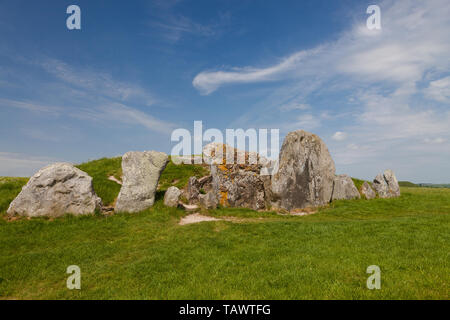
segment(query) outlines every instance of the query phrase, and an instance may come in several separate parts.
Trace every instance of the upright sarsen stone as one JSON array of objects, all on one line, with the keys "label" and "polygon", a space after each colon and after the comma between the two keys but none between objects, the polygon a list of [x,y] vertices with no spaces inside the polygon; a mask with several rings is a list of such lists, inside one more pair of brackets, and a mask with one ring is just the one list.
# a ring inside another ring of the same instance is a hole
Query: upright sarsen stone
[{"label": "upright sarsen stone", "polygon": [[82,215],[92,214],[97,210],[101,210],[101,200],[95,193],[93,188],[92,179],[89,175],[68,163],[55,163],[40,170],[33,176],[15,199],[10,205],[7,214],[12,216],[17,215],[31,217],[58,217],[65,214]]},{"label": "upright sarsen stone", "polygon": [[384,176],[386,183],[387,183],[390,196],[391,197],[399,197],[400,195],[400,188],[396,177],[393,171],[389,169],[384,172]]},{"label": "upright sarsen stone", "polygon": [[359,199],[361,198],[360,194],[353,181],[348,175],[339,175],[335,177],[333,191],[332,200],[344,200]]},{"label": "upright sarsen stone", "polygon": [[361,189],[361,194],[365,196],[367,200],[370,200],[376,198],[376,194],[375,192],[367,181],[365,181],[362,186]]},{"label": "upright sarsen stone", "polygon": [[387,170],[382,174],[378,174],[374,180],[373,185],[374,188],[378,194],[380,198],[391,198],[400,196],[400,188],[397,180],[392,170]]},{"label": "upright sarsen stone", "polygon": [[322,206],[330,202],[332,195],[335,176],[335,165],[327,148],[324,142],[316,135],[302,130],[298,130],[287,135],[281,148],[278,172],[271,178],[271,201],[273,207],[289,210],[301,208]]},{"label": "upright sarsen stone", "polygon": [[159,179],[169,160],[168,156],[164,153],[153,151],[147,151],[143,152],[127,152],[122,158],[123,183],[117,201],[115,209],[116,212],[128,212],[133,213],[145,210],[153,206]]}]

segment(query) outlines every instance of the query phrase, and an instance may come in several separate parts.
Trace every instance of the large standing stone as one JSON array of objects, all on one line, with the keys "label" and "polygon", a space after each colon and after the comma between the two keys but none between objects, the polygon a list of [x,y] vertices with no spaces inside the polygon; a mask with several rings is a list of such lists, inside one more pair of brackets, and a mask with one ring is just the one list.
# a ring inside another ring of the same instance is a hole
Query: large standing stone
[{"label": "large standing stone", "polygon": [[179,202],[180,197],[182,192],[177,187],[173,186],[170,186],[165,193],[164,198],[164,205],[166,206],[173,207],[177,207]]},{"label": "large standing stone", "polygon": [[187,198],[192,202],[200,202],[201,207],[213,208],[219,204],[225,207],[243,207],[258,210],[266,207],[263,177],[260,176],[261,165],[257,163],[260,159],[258,154],[254,152],[248,152],[236,149],[228,145],[219,143],[211,143],[204,147],[203,152],[204,160],[211,164],[211,176],[205,177],[197,180],[194,176],[190,178],[187,189]]},{"label": "large standing stone", "polygon": [[302,130],[289,133],[284,140],[280,154],[279,167],[278,172],[272,176],[271,184],[272,204],[274,207],[288,210],[325,205],[331,201],[333,186],[335,175],[335,165],[325,144],[317,135],[306,132]]},{"label": "large standing stone", "polygon": [[386,170],[383,174],[378,174],[374,180],[373,185],[374,188],[378,194],[380,198],[385,198],[400,197],[400,188],[397,180],[394,173],[390,170]]},{"label": "large standing stone", "polygon": [[366,198],[368,200],[374,199],[376,197],[376,193],[375,192],[372,188],[368,182],[364,182],[361,188],[361,192]]},{"label": "large standing stone", "polygon": [[249,166],[237,165],[221,165],[215,166],[211,166],[212,184],[213,190],[220,204],[225,207],[241,207],[250,208],[256,210],[264,209],[266,206],[264,185],[264,181],[259,174],[259,170],[255,167],[253,169]]},{"label": "large standing stone", "polygon": [[398,197],[401,195],[400,192],[400,188],[396,177],[393,171],[389,169],[384,172],[384,177],[388,186],[390,197]]},{"label": "large standing stone", "polygon": [[82,171],[67,163],[56,163],[42,169],[35,174],[12,203],[7,211],[8,215],[16,215],[32,217],[39,217],[43,216],[56,217],[66,214],[83,215],[92,214],[97,210],[101,209],[101,199],[95,194],[92,182],[92,178]]},{"label": "large standing stone", "polygon": [[389,193],[388,192],[388,186],[384,178],[383,174],[378,174],[375,178],[373,182],[373,186],[380,198],[388,198]]},{"label": "large standing stone", "polygon": [[122,159],[123,183],[117,201],[115,209],[116,212],[128,212],[132,213],[145,210],[153,206],[158,183],[161,174],[168,162],[168,156],[164,153],[153,151],[147,151],[143,152],[129,152],[124,155]]},{"label": "large standing stone", "polygon": [[333,191],[332,200],[345,200],[358,199],[361,197],[360,194],[353,181],[348,175],[337,175],[335,178]]}]

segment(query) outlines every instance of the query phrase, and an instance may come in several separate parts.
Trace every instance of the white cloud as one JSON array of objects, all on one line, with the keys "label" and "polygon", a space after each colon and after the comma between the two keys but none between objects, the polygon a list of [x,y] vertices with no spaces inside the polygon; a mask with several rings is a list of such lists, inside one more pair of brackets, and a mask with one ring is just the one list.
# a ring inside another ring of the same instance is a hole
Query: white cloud
[{"label": "white cloud", "polygon": [[426,143],[433,144],[442,144],[446,142],[446,140],[442,138],[438,137],[436,138],[427,138],[423,141]]},{"label": "white cloud", "polygon": [[203,94],[207,95],[213,92],[223,85],[234,83],[247,83],[277,80],[283,73],[288,72],[300,61],[310,54],[306,51],[302,51],[294,54],[284,59],[279,63],[267,68],[255,68],[251,67],[239,68],[234,68],[234,71],[207,71],[199,73],[193,80],[193,86]]},{"label": "white cloud", "polygon": [[347,134],[344,132],[337,131],[332,137],[333,140],[338,141],[342,141],[346,139],[347,138]]},{"label": "white cloud", "polygon": [[175,124],[157,119],[152,116],[134,108],[121,104],[108,105],[110,106],[101,107],[100,109],[104,111],[104,115],[118,121],[131,124],[138,124],[152,131],[161,133],[165,134],[169,134],[176,128]]},{"label": "white cloud", "polygon": [[176,7],[179,1],[152,1],[150,5],[151,18],[147,24],[151,29],[155,29],[155,35],[172,44],[190,36],[207,38],[220,36],[230,24],[231,16],[230,12],[220,12],[213,16],[204,17],[201,23],[183,14],[180,14]]},{"label": "white cloud", "polygon": [[76,68],[56,59],[48,59],[37,63],[49,73],[61,80],[72,86],[86,90],[92,94],[101,95],[107,98],[130,103],[137,103],[149,106],[153,105],[156,101],[152,94],[148,93],[145,89],[138,85],[123,82],[112,79],[114,78],[109,74],[83,68]]},{"label": "white cloud", "polygon": [[[307,125],[319,134],[328,135],[331,127],[352,135],[352,144],[343,150],[338,135],[327,141],[338,165],[357,172],[387,169],[376,166],[389,166],[393,169],[409,168],[402,173],[416,175],[424,170],[422,156],[428,154],[427,162],[434,161],[435,166],[427,165],[426,170],[430,180],[443,177],[434,168],[447,166],[447,180],[450,180],[450,169],[445,158],[450,156],[450,111],[435,102],[449,102],[450,43],[448,39],[450,27],[450,2],[446,0],[417,1],[413,0],[398,1],[386,0],[379,4],[382,11],[382,31],[372,32],[365,27],[365,19],[358,15],[355,25],[332,42],[322,44],[318,47],[295,53],[268,68],[246,67],[202,72],[194,78],[193,85],[203,94],[210,94],[224,85],[283,80],[277,83],[269,95],[234,122],[243,127],[263,123],[264,127],[277,127],[284,130],[299,129]],[[279,101],[290,101],[300,94],[303,101],[309,101],[320,116],[320,122],[312,112],[298,119],[289,114],[279,113]],[[331,92],[329,102],[335,106],[332,117],[329,111],[320,110],[314,102],[317,95],[324,101]],[[343,100],[335,103],[335,96]]]},{"label": "white cloud", "polygon": [[19,153],[4,152],[0,152],[0,175],[5,176],[31,176],[35,173],[40,169],[52,163],[60,162],[62,161],[57,159],[51,158],[41,157]]},{"label": "white cloud", "polygon": [[63,111],[63,107],[51,106],[37,103],[28,101],[20,101],[8,99],[4,99],[0,98],[0,106],[1,106],[5,108],[11,107],[9,108],[15,108],[33,112],[44,113],[59,114]]},{"label": "white cloud", "polygon": [[305,130],[312,130],[320,126],[320,121],[318,118],[311,114],[305,114],[297,117],[296,120],[293,125],[293,128],[299,128]]},{"label": "white cloud", "polygon": [[303,111],[311,109],[311,106],[308,104],[303,103],[299,103],[294,101],[294,102],[287,103],[280,106],[279,109],[279,110],[284,112],[286,111],[299,110]]},{"label": "white cloud", "polygon": [[428,87],[425,91],[426,96],[437,101],[446,103],[450,103],[450,76],[438,80],[432,81],[430,83]]},{"label": "white cloud", "polygon": [[188,18],[184,16],[179,15],[177,16],[168,16],[163,20],[157,21],[152,19],[151,25],[159,29],[161,35],[163,35],[168,41],[173,42],[179,41],[185,34],[188,34],[206,37],[212,36],[216,34],[216,28],[211,25],[203,25],[195,22]]},{"label": "white cloud", "polygon": [[[205,71],[198,74],[193,81],[193,85],[203,94],[210,94],[225,84],[259,82],[318,75],[327,78],[338,75],[351,75],[357,77],[358,81],[366,82],[373,81],[386,81],[400,83],[419,81],[425,71],[437,65],[449,68],[448,54],[450,47],[449,41],[445,41],[448,37],[449,22],[447,17],[450,12],[449,5],[445,0],[432,0],[425,3],[414,1],[403,1],[399,2],[385,1],[381,4],[382,10],[382,32],[369,31],[365,26],[364,18],[349,31],[343,34],[337,41],[325,44],[309,50],[304,50],[293,54],[283,59],[278,63],[266,68],[245,67],[237,68],[227,71]],[[326,72],[322,72],[322,68],[326,68]]]},{"label": "white cloud", "polygon": [[93,108],[84,108],[75,110],[68,115],[71,117],[89,121],[103,122],[107,122],[111,124],[118,123],[142,126],[151,131],[163,134],[169,134],[176,128],[175,124],[155,118],[155,117],[137,109],[120,103],[113,103]]}]

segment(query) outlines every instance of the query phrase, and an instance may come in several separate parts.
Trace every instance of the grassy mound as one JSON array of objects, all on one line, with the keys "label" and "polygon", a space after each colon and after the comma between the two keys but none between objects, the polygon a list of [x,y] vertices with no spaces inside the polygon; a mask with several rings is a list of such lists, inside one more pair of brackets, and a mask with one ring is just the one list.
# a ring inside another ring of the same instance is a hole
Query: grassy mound
[{"label": "grassy mound", "polygon": [[183,164],[177,165],[170,161],[160,177],[159,186],[160,184],[159,190],[163,191],[167,190],[171,186],[175,186],[179,188],[184,188],[187,184],[190,177],[195,176],[198,178],[205,176],[209,174],[209,172],[206,166],[198,165],[189,165]]},{"label": "grassy mound", "polygon": [[27,182],[29,178],[20,178],[0,177],[0,214],[6,211],[11,203],[14,199],[20,192],[22,188]]},{"label": "grassy mound", "polygon": [[402,187],[417,187],[419,186],[411,182],[407,181],[399,181],[399,185]]},{"label": "grassy mound", "polygon": [[[448,299],[450,278],[450,218],[450,189],[414,188],[402,187],[402,197],[393,199],[337,201],[309,216],[280,216],[273,212],[258,212],[247,209],[232,209],[220,208],[206,213],[226,220],[181,226],[177,222],[188,213],[179,209],[164,207],[162,198],[158,197],[154,207],[141,213],[106,216],[65,217],[53,220],[42,218],[28,220],[22,219],[10,222],[0,218],[0,299]],[[116,197],[120,186],[106,178],[110,175],[120,178],[120,158],[94,161],[78,166],[94,177],[94,185],[99,195],[111,201]],[[183,186],[191,175],[204,176],[206,168],[195,166],[176,166],[171,162],[161,177],[159,189],[163,190],[172,185]],[[23,178],[0,178],[0,203],[3,211],[27,180]],[[71,265],[79,265],[82,275],[82,290],[69,291],[66,287],[66,268]],[[366,268],[371,265],[378,265],[381,269],[381,290],[368,290]]]},{"label": "grassy mound", "polygon": [[[93,179],[94,190],[102,200],[104,205],[113,205],[120,191],[121,186],[117,183],[107,179],[112,176],[121,181],[122,172],[121,165],[121,157],[109,159],[105,158],[81,164],[76,167],[89,174]],[[171,160],[160,177],[159,186],[159,191],[166,191],[171,186],[182,188],[187,184],[189,177],[194,176],[201,177],[208,174],[208,170],[204,166],[196,165],[184,165],[186,164],[176,165]]]},{"label": "grassy mound", "polygon": [[365,182],[367,181],[355,178],[352,178],[353,181],[355,185],[359,192],[360,190],[361,192],[361,188],[364,183]]},{"label": "grassy mound", "polygon": [[94,189],[97,195],[101,198],[104,205],[112,205],[117,197],[120,191],[121,186],[117,183],[113,181],[107,179],[112,176],[120,180],[122,175],[121,163],[122,159],[120,156],[116,158],[105,158],[93,161],[92,161],[76,166],[81,170],[85,172],[90,175],[93,179],[93,183]]},{"label": "grassy mound", "polygon": [[[220,221],[181,226],[177,223],[185,213],[178,209],[164,207],[160,198],[152,209],[136,214],[123,214],[111,216],[66,217],[52,221],[45,219],[22,220],[11,222],[0,220],[0,298],[37,299],[400,299],[448,299],[450,237],[449,232],[450,190],[442,189],[402,188],[402,198],[390,199],[340,201],[314,215],[304,217],[280,216],[270,213],[260,213],[245,209],[218,209],[210,214],[217,216],[237,216],[236,222]],[[66,267],[73,264],[78,265],[82,273],[82,291],[66,289]],[[368,290],[366,286],[366,267],[374,264],[380,266],[382,273],[382,290]]]}]

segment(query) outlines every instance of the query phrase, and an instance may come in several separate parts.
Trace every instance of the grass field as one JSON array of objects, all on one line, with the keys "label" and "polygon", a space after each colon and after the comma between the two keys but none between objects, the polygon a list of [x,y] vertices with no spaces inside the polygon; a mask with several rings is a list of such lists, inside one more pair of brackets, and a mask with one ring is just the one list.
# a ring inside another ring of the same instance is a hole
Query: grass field
[{"label": "grass field", "polygon": [[[0,218],[0,299],[449,299],[450,270],[449,266],[450,238],[450,189],[414,188],[402,187],[402,196],[397,199],[339,201],[311,216],[280,216],[273,212],[259,212],[243,209],[216,209],[207,214],[217,217],[236,217],[234,221],[220,221],[181,226],[177,223],[186,213],[182,210],[163,207],[161,191],[154,208],[137,214],[122,214],[110,216],[66,217],[54,220],[40,219],[9,221]],[[204,169],[190,166],[176,167],[171,164],[161,178],[161,190],[172,184],[182,185],[192,173],[202,175]],[[116,164],[109,169],[101,169],[103,161],[81,165],[93,176],[97,193],[112,200],[118,191],[112,187],[98,191],[99,180],[110,174],[120,174]],[[3,217],[8,204],[20,190],[26,179],[0,179],[0,213]],[[77,264],[81,269],[82,289],[71,291],[66,288],[66,267]],[[381,269],[381,290],[368,290],[366,268],[370,265],[378,265]]]}]

